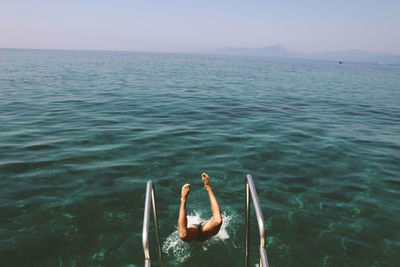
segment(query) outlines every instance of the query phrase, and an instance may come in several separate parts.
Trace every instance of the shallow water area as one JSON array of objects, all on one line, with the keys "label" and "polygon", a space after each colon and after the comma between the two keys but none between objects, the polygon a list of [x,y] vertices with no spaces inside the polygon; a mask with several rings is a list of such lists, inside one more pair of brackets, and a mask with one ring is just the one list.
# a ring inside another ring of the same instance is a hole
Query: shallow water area
[{"label": "shallow water area", "polygon": [[[121,52],[29,50],[0,49],[0,266],[142,266],[144,259],[141,234],[146,181],[150,179],[155,183],[161,238],[166,266],[241,266],[244,262],[245,208],[245,179],[247,172],[253,175],[266,224],[268,258],[271,266],[397,266],[399,257],[400,185],[400,66],[319,61],[226,56]],[[187,206],[189,221],[209,220],[211,214],[208,198],[201,181],[201,172],[207,172],[224,216],[224,227],[216,238],[208,242],[183,244],[176,235],[181,186],[186,183],[192,184]],[[251,264],[257,263],[258,239],[257,226],[254,219],[251,225]],[[151,257],[155,265],[157,260],[154,231],[151,223],[150,241]]]}]

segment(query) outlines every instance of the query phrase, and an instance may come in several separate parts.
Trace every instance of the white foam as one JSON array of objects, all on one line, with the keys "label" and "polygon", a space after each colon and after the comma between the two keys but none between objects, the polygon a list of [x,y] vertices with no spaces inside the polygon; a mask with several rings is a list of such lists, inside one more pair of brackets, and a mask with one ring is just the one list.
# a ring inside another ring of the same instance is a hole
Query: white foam
[{"label": "white foam", "polygon": [[[190,243],[186,243],[180,240],[177,227],[176,226],[176,230],[169,235],[166,239],[162,246],[163,252],[168,255],[172,255],[177,261],[181,263],[187,260],[191,256],[192,252],[192,247]],[[218,234],[209,239],[202,243],[202,247],[205,252],[208,248],[219,242],[223,242],[230,237],[228,233],[227,229],[231,220],[232,220],[232,216],[228,215],[224,212],[222,215],[223,223]],[[197,224],[202,222],[208,220],[201,217],[201,214],[194,210],[194,214],[187,215],[188,225]]]}]

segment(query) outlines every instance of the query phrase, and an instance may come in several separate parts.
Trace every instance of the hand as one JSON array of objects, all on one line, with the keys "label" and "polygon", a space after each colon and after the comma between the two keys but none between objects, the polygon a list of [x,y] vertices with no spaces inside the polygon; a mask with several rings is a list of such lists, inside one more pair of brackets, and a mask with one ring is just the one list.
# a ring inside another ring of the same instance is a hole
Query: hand
[{"label": "hand", "polygon": [[202,179],[204,183],[204,188],[207,189],[208,189],[209,186],[210,188],[210,183],[208,174],[204,173],[202,173]]},{"label": "hand", "polygon": [[190,191],[190,184],[186,184],[182,186],[182,190],[181,193],[182,199],[186,199]]}]

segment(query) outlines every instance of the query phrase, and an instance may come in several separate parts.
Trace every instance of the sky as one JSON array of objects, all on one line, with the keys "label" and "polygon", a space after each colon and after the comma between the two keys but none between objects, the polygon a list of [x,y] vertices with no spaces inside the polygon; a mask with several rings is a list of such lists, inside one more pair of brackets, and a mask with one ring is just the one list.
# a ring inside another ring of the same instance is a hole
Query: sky
[{"label": "sky", "polygon": [[274,0],[255,1],[251,0],[216,0],[212,1],[170,0],[159,1],[155,0],[96,0],[0,0],[0,48],[9,48],[104,50],[183,52],[192,52],[227,47],[263,47],[280,44],[292,52],[303,53],[359,49],[375,52],[382,52],[400,55],[400,0],[304,0],[300,1]]}]

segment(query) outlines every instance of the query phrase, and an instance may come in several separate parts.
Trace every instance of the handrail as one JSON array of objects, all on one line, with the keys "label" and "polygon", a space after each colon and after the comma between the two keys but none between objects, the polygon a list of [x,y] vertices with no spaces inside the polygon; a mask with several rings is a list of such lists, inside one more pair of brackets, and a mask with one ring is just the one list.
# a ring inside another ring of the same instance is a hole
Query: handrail
[{"label": "handrail", "polygon": [[146,193],[144,211],[143,227],[142,234],[142,241],[145,259],[145,267],[151,267],[151,262],[149,250],[149,240],[148,240],[150,220],[150,204],[152,204],[154,224],[157,244],[158,248],[158,253],[160,266],[163,267],[163,260],[160,243],[159,232],[156,207],[154,186],[150,180],[147,182]]},{"label": "handrail", "polygon": [[260,236],[260,267],[269,267],[268,260],[265,248],[265,227],[264,220],[261,209],[257,194],[253,180],[252,176],[249,174],[247,174],[246,183],[246,229],[245,252],[245,267],[249,267],[249,243],[250,221],[250,194],[251,194],[254,207],[258,223]]}]

